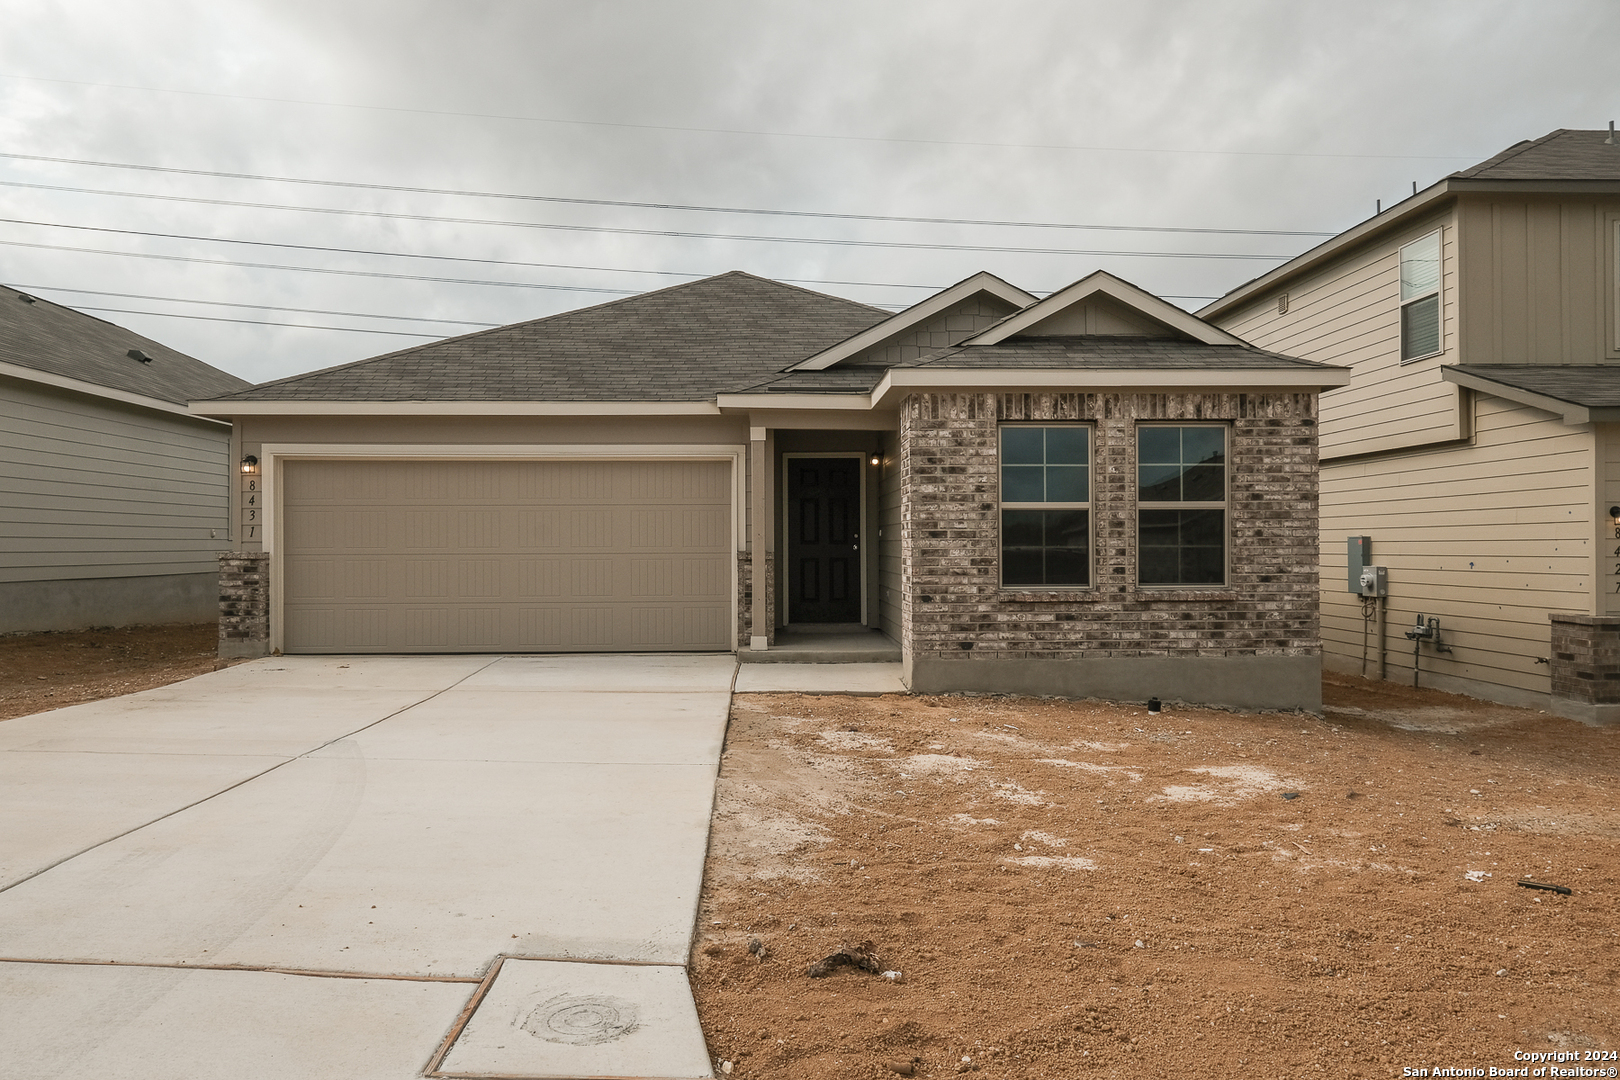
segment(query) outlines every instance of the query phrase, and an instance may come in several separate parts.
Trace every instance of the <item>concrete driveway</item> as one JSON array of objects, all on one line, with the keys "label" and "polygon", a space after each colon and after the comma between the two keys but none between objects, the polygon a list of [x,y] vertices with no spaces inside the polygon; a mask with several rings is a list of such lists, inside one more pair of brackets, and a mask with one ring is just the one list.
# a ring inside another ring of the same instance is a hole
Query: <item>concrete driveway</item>
[{"label": "concrete driveway", "polygon": [[404,1078],[425,1075],[708,1077],[711,1071],[682,969],[689,951],[735,663],[731,656],[626,656],[267,658],[151,692],[0,722],[0,1078]]}]

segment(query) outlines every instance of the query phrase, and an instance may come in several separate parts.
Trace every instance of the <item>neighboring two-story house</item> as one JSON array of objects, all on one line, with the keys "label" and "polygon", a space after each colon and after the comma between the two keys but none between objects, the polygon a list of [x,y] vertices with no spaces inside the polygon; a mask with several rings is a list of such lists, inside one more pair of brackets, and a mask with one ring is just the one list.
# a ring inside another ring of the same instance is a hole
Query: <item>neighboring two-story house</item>
[{"label": "neighboring two-story house", "polygon": [[[1448,177],[1207,306],[1199,315],[1262,348],[1352,368],[1352,383],[1323,394],[1321,426],[1322,616],[1324,663],[1331,669],[1385,676],[1598,721],[1620,721],[1620,141],[1612,132],[1559,130]],[[1351,591],[1350,564],[1357,557],[1387,569],[1387,599],[1364,598]],[[1420,617],[1435,635],[1408,637]],[[1369,536],[1370,552],[1347,541]]]}]

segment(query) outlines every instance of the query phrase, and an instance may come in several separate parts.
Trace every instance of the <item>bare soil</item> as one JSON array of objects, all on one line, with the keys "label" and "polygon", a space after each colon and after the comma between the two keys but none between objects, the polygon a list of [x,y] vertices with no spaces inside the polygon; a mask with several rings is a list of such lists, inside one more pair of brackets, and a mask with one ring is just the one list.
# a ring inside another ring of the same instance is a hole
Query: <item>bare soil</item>
[{"label": "bare soil", "polygon": [[[1255,1076],[1401,1077],[1409,1069],[1517,1067],[1514,1052],[1575,1054],[1562,1067],[1614,1068],[1620,976],[1620,810],[1615,804],[1620,732],[1434,692],[1330,676],[1326,715],[1243,714],[1198,708],[982,697],[737,695],[725,750],[692,971],[701,1019],[717,1064],[732,1076],[783,1080],[972,1074],[985,1078]],[[806,974],[812,963],[868,943],[877,973],[844,962],[820,979]],[[1519,886],[1520,878],[1568,887],[1571,895]]]},{"label": "bare soil", "polygon": [[[1620,857],[1620,733],[1441,693],[1329,676],[1326,715],[1244,714],[1205,709],[986,697],[737,695],[722,765],[692,973],[702,1023],[721,1074],[791,1080],[972,1074],[989,1078],[1252,1076],[1402,1077],[1404,1070],[1511,1068],[1515,1052],[1573,1054],[1560,1067],[1614,1068],[1620,1044]],[[0,719],[154,687],[217,669],[213,624],[0,637]],[[841,952],[845,960],[817,979],[806,969]],[[1521,877],[1570,888],[1570,895],[1519,886]]]},{"label": "bare soil", "polygon": [[185,679],[225,666],[217,657],[217,624],[207,623],[8,635],[0,636],[0,720],[148,689]]}]

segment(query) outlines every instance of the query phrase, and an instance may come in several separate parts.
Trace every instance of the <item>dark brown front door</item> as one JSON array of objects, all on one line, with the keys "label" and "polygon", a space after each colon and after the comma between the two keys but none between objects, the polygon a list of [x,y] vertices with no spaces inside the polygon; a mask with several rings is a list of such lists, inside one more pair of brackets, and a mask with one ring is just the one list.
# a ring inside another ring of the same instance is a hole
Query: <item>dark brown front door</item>
[{"label": "dark brown front door", "polygon": [[789,623],[860,623],[861,617],[860,550],[860,458],[844,458],[789,458],[787,493],[788,497]]}]

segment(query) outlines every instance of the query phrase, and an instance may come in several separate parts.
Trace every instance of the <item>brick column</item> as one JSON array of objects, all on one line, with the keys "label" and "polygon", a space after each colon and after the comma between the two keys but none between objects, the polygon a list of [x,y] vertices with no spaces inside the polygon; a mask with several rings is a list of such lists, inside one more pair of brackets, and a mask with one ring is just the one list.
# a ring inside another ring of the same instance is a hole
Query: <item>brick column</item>
[{"label": "brick column", "polygon": [[1620,616],[1596,616],[1551,612],[1551,705],[1553,713],[1591,724],[1620,724]]},{"label": "brick column", "polygon": [[224,552],[219,555],[219,575],[220,597],[218,655],[222,658],[262,657],[269,654],[269,555],[263,552]]}]

